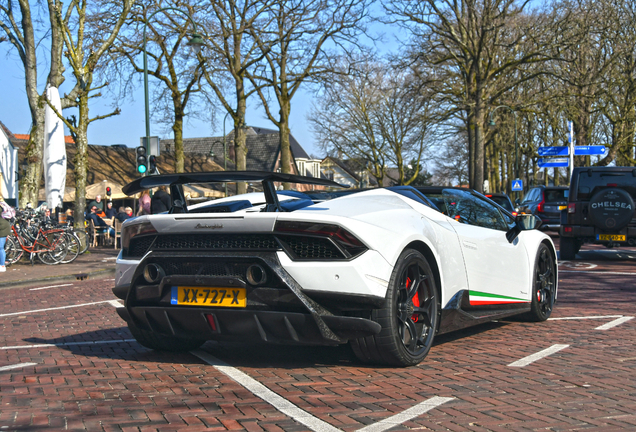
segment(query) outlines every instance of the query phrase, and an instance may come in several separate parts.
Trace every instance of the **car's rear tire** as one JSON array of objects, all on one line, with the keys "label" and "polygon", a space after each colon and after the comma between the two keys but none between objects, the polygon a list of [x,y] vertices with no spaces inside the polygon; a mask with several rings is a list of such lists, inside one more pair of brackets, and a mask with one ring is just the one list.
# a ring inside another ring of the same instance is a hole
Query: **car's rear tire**
[{"label": "car's rear tire", "polygon": [[547,320],[550,316],[556,299],[556,266],[554,258],[550,249],[546,244],[540,244],[535,262],[533,281],[531,305],[531,311],[521,316],[528,321],[539,322]]},{"label": "car's rear tire", "polygon": [[574,260],[578,252],[580,247],[577,239],[576,238],[560,236],[559,243],[559,258],[562,260]]},{"label": "car's rear tire", "polygon": [[382,330],[377,335],[356,339],[350,342],[356,356],[363,362],[385,364],[397,366],[411,366],[420,363],[426,356],[431,348],[439,320],[440,308],[440,300],[433,272],[426,258],[418,250],[406,249],[399,258],[391,276],[386,299],[383,307],[372,311],[371,318],[382,326]]},{"label": "car's rear tire", "polygon": [[198,348],[205,343],[205,340],[179,338],[171,336],[162,335],[139,328],[133,324],[128,323],[128,327],[131,333],[138,343],[147,348],[160,351],[179,352],[187,352]]}]

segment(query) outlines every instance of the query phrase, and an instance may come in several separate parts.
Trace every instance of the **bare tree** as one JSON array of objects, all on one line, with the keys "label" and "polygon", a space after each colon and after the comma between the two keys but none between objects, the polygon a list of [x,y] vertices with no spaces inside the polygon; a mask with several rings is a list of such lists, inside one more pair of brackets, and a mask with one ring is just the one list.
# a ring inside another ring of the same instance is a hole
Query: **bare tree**
[{"label": "bare tree", "polygon": [[[44,137],[44,106],[41,99],[45,92],[45,88],[38,90],[38,63],[42,63],[42,59],[38,60],[37,48],[41,41],[36,38],[36,31],[50,36],[49,69],[46,85],[58,87],[64,82],[64,67],[62,61],[63,40],[61,30],[55,23],[55,12],[62,4],[57,0],[47,0],[47,11],[49,18],[48,26],[38,29],[35,23],[31,2],[24,0],[18,0],[19,12],[16,7],[15,2],[9,0],[0,5],[0,26],[18,54],[24,68],[26,93],[30,111],[32,123],[29,141],[25,150],[26,158],[28,165],[25,175],[21,178],[20,191],[20,206],[24,207],[28,203],[37,203],[42,172],[42,161]],[[74,91],[62,98],[62,107],[65,108],[73,105]]]},{"label": "bare tree", "polygon": [[[246,170],[246,124],[245,120],[248,98],[256,91],[246,87],[248,71],[267,54],[270,44],[265,43],[259,48],[251,36],[255,27],[267,27],[265,13],[270,6],[272,0],[210,0],[211,10],[206,16],[206,26],[209,36],[208,48],[200,55],[206,60],[203,70],[205,80],[234,122],[234,147],[236,170]],[[247,184],[241,181],[237,186],[237,193],[241,194],[247,192]]]},{"label": "bare tree", "polygon": [[67,10],[63,12],[60,6],[56,7],[54,23],[61,31],[66,49],[64,53],[73,74],[76,92],[74,102],[78,109],[77,123],[73,123],[67,119],[49,103],[49,105],[64,122],[75,138],[76,154],[73,161],[76,186],[75,213],[75,228],[84,229],[84,219],[83,210],[86,206],[85,192],[88,167],[88,139],[87,135],[88,127],[92,122],[119,114],[119,109],[107,114],[89,118],[89,100],[101,96],[100,90],[108,86],[107,81],[99,84],[93,82],[108,60],[107,56],[131,9],[131,0],[96,1],[80,0],[72,0]]},{"label": "bare tree", "polygon": [[[291,102],[303,83],[316,79],[334,70],[335,50],[355,41],[362,31],[368,14],[368,0],[275,0],[269,10],[272,24],[265,28],[253,29],[253,37],[257,42],[264,56],[264,61],[258,70],[250,75],[250,79],[258,93],[267,116],[279,129],[281,153],[281,171],[285,173],[293,172],[290,138],[289,120],[291,111]],[[272,92],[275,99],[273,104],[269,97]],[[276,104],[278,108],[278,115],[274,115]]]},{"label": "bare tree", "polygon": [[[189,113],[186,108],[196,102],[193,98],[200,92],[199,83],[202,75],[201,71],[204,62],[202,58],[196,59],[184,49],[190,34],[197,29],[190,20],[204,10],[200,1],[183,2],[170,0],[166,1],[159,0],[144,4],[142,8],[134,7],[131,12],[131,20],[137,25],[130,25],[119,34],[119,42],[115,48],[125,57],[135,72],[144,73],[144,65],[139,63],[139,55],[143,53],[143,35],[145,30],[147,35],[146,50],[148,57],[154,64],[148,66],[148,74],[158,79],[159,83],[155,88],[153,102],[153,117],[163,123],[169,124],[173,132],[175,148],[175,172],[179,173],[184,172],[184,155],[183,138],[184,120]],[[187,6],[186,10],[178,9]]]},{"label": "bare tree", "polygon": [[350,73],[342,71],[325,80],[324,89],[319,103],[312,111],[309,120],[323,150],[344,155],[349,158],[364,162],[374,177],[382,184],[388,167],[397,167],[397,178],[392,180],[401,185],[411,184],[419,176],[419,170],[407,169],[407,165],[421,166],[434,135],[432,131],[434,120],[429,95],[420,88],[411,71],[403,71],[395,68],[393,63],[377,61],[360,62],[357,71]]},{"label": "bare tree", "polygon": [[485,125],[489,108],[495,106],[500,96],[521,82],[531,79],[537,75],[521,73],[520,66],[531,63],[546,61],[545,40],[538,40],[543,33],[539,20],[529,20],[522,14],[527,2],[518,3],[514,0],[426,0],[419,2],[404,0],[391,0],[384,4],[390,14],[410,29],[413,35],[413,57],[418,61],[434,66],[438,69],[439,92],[450,106],[465,113],[461,118],[465,119],[469,152],[470,185],[478,191],[482,191],[484,178],[484,145],[486,141]]}]

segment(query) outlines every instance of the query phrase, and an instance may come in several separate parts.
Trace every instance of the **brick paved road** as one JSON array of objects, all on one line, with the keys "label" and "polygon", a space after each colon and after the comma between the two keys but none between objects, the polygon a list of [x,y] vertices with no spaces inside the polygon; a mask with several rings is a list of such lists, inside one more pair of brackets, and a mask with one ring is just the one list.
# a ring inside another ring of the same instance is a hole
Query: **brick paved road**
[{"label": "brick paved road", "polygon": [[[203,350],[235,368],[215,368],[192,354],[165,354],[146,350],[135,343],[114,310],[111,280],[90,280],[42,290],[23,288],[3,290],[0,308],[0,430],[172,431],[220,430],[277,431],[334,430],[354,431],[388,418],[434,397],[454,398],[406,421],[397,423],[391,430],[421,429],[440,430],[636,430],[636,318],[606,330],[594,330],[617,317],[577,320],[552,320],[537,325],[513,321],[491,323],[438,338],[427,359],[417,367],[401,369],[370,367],[359,364],[347,347],[325,348],[280,347],[206,343]],[[634,276],[619,273],[636,273],[633,260],[624,254],[625,261],[614,260],[616,253],[584,251],[577,263],[588,263],[592,266],[561,265],[559,303],[552,317],[611,316],[636,316],[636,287]],[[228,370],[243,372],[318,421],[314,427],[286,415],[225,374]],[[557,344],[565,348],[522,368],[507,365]]]}]

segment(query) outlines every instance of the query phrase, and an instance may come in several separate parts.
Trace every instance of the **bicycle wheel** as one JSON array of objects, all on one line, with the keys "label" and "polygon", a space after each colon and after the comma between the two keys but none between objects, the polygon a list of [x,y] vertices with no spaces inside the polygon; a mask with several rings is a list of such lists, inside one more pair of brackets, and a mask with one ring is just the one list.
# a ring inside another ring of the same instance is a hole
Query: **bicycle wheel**
[{"label": "bicycle wheel", "polygon": [[66,252],[66,256],[59,262],[64,264],[73,262],[77,257],[81,249],[81,244],[79,238],[73,233],[69,232],[65,232],[63,240],[65,242]]},{"label": "bicycle wheel", "polygon": [[5,247],[4,246],[6,256],[5,261],[6,266],[13,264],[20,260],[23,254],[23,251],[19,244],[17,240],[14,236],[8,236],[6,240]]},{"label": "bicycle wheel", "polygon": [[48,265],[54,265],[59,263],[66,257],[67,251],[67,244],[64,239],[64,232],[60,231],[46,233],[48,247],[47,250],[41,250],[37,251],[37,255],[41,262]]},{"label": "bicycle wheel", "polygon": [[73,231],[73,234],[79,239],[81,247],[79,253],[80,254],[84,254],[88,249],[89,243],[90,245],[90,240],[89,236],[87,232],[83,230],[78,230],[80,231]]}]

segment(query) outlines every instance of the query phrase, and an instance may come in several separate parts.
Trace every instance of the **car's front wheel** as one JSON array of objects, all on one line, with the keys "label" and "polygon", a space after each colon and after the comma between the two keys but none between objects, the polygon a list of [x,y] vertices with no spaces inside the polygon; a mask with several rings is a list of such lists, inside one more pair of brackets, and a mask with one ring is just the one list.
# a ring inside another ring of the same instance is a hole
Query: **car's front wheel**
[{"label": "car's front wheel", "polygon": [[139,328],[133,324],[128,323],[128,327],[131,333],[138,343],[147,348],[160,351],[181,352],[187,352],[198,348],[206,341],[204,340],[179,338],[171,336],[166,336],[142,329]]},{"label": "car's front wheel", "polygon": [[401,255],[391,277],[385,302],[383,307],[372,311],[371,318],[383,327],[378,335],[352,340],[351,345],[357,357],[362,361],[370,363],[379,363],[400,366],[411,366],[420,363],[427,355],[432,345],[439,318],[440,301],[433,272],[426,258],[416,250],[406,249]]},{"label": "car's front wheel", "polygon": [[547,320],[550,316],[556,299],[556,277],[555,260],[550,250],[546,244],[541,244],[536,257],[534,273],[531,306],[531,311],[524,316],[527,320],[538,322]]}]

